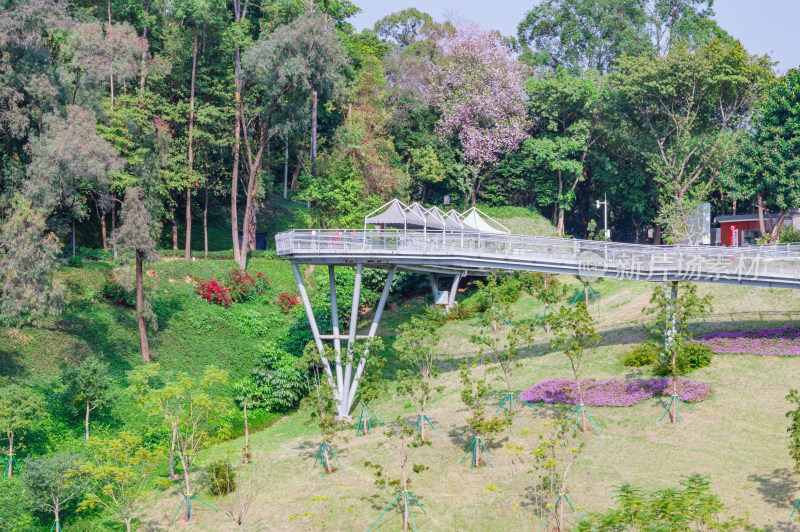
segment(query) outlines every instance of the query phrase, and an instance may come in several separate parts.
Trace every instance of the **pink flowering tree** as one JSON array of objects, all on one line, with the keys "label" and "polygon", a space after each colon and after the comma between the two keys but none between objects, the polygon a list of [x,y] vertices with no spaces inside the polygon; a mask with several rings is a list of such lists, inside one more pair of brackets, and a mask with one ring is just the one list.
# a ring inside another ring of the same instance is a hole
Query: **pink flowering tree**
[{"label": "pink flowering tree", "polygon": [[430,72],[429,102],[442,113],[436,131],[444,140],[456,136],[461,145],[465,167],[464,184],[465,201],[474,205],[480,186],[480,174],[486,165],[496,163],[500,154],[516,149],[526,137],[526,107],[524,101],[524,75],[521,65],[496,32],[489,32],[476,25],[467,25],[442,40],[443,53]]}]

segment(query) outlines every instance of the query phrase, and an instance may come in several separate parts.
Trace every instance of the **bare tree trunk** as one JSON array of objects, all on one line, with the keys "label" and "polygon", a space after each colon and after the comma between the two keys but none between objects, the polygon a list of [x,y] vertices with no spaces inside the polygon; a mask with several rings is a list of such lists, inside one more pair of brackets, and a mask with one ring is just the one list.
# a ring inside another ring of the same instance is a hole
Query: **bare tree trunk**
[{"label": "bare tree trunk", "polygon": [[150,363],[150,352],[143,314],[143,308],[144,304],[143,297],[143,260],[142,253],[138,249],[135,253],[136,267],[136,310],[142,356],[146,363]]},{"label": "bare tree trunk", "polygon": [[108,251],[107,229],[106,228],[106,213],[103,213],[101,219],[101,230],[102,242],[104,251]]},{"label": "bare tree trunk", "polygon": [[[237,211],[238,189],[239,161],[241,146],[240,140],[241,130],[241,114],[240,101],[241,97],[240,66],[240,53],[238,49],[234,52],[235,64],[235,75],[234,79],[235,85],[235,128],[233,152],[233,163],[231,189],[231,214],[232,242],[234,254],[234,259],[238,264],[240,260],[238,215]],[[238,12],[236,15],[238,21]]]},{"label": "bare tree trunk", "polygon": [[403,497],[403,530],[406,531],[408,530],[409,516],[409,503],[406,496],[407,492],[407,477],[405,469],[405,462],[403,462],[402,481]]},{"label": "bare tree trunk", "polygon": [[560,169],[558,172],[558,209],[557,234],[559,237],[564,235],[565,229],[565,224],[564,220],[565,214],[565,209],[561,200],[563,192],[563,177]]},{"label": "bare tree trunk", "polygon": [[207,259],[208,257],[208,192],[208,177],[206,177],[205,184],[205,196],[203,216],[204,240],[204,258]]},{"label": "bare tree trunk", "polygon": [[171,441],[170,460],[169,459],[170,478],[175,481],[177,478],[174,465],[175,461],[175,454],[177,435],[177,426],[173,426],[173,429]]},{"label": "bare tree trunk", "polygon": [[249,463],[249,431],[247,409],[247,401],[245,400],[243,405],[244,427],[245,436],[244,457],[244,463],[247,464]]},{"label": "bare tree trunk", "polygon": [[[109,72],[110,98],[110,109],[113,113],[114,107],[115,98],[114,83],[114,79],[113,72]],[[107,11],[109,30],[112,23],[111,12],[111,0],[107,0]]]},{"label": "bare tree trunk", "polygon": [[332,473],[332,470],[329,458],[328,449],[328,445],[324,443],[323,446],[324,471],[327,473]]},{"label": "bare tree trunk", "polygon": [[90,408],[90,404],[88,400],[86,401],[85,422],[85,440],[88,441],[89,437],[89,424]]},{"label": "bare tree trunk", "polygon": [[475,467],[481,467],[482,463],[481,440],[477,440],[480,438],[481,434],[479,431],[476,435],[476,439],[474,443],[475,463]]},{"label": "bare tree trunk", "polygon": [[767,232],[764,214],[764,205],[762,193],[758,191],[757,196],[758,217],[759,227],[762,237],[767,237],[768,233]]},{"label": "bare tree trunk", "polygon": [[9,440],[8,462],[7,467],[7,477],[11,477],[13,473],[13,466],[14,438],[13,431],[10,435]]},{"label": "bare tree trunk", "polygon": [[[185,493],[187,497],[191,497],[191,491],[189,477],[188,465],[185,458],[184,453],[180,453],[181,465],[182,465],[185,488]],[[190,504],[190,500],[187,498],[185,506],[185,522],[190,524],[191,515]]]},{"label": "bare tree trunk", "polygon": [[186,193],[186,230],[185,253],[185,261],[191,260],[191,231],[192,227],[191,204],[191,200],[194,158],[193,143],[194,112],[195,106],[195,89],[198,43],[198,26],[195,22],[193,45],[193,55],[190,88],[190,100],[188,132],[188,181]]},{"label": "bare tree trunk", "polygon": [[289,137],[287,133],[285,140],[285,146],[284,169],[283,197],[286,199],[288,196],[288,177],[289,155]]},{"label": "bare tree trunk", "polygon": [[71,235],[72,253],[73,258],[76,254],[76,226],[74,218],[72,219],[71,230]]},{"label": "bare tree trunk", "polygon": [[317,105],[318,95],[316,90],[312,92],[312,106],[311,129],[311,178],[316,180],[316,167],[317,145]]},{"label": "bare tree trunk", "polygon": [[[116,199],[112,194],[111,224],[111,232],[114,236],[116,232]],[[114,237],[112,242],[113,248],[113,258],[115,259],[117,258],[117,254],[116,237]]]},{"label": "bare tree trunk", "polygon": [[172,223],[172,250],[179,250],[178,243],[178,224],[176,211],[174,205],[170,205],[169,210],[171,215]]},{"label": "bare tree trunk", "polygon": [[[147,49],[143,49],[141,57],[140,91],[140,97],[143,93],[145,88],[146,73],[146,69]],[[148,27],[147,24],[147,19],[149,15],[150,0],[145,0],[145,17],[143,27],[143,31],[142,38],[146,43]]]}]

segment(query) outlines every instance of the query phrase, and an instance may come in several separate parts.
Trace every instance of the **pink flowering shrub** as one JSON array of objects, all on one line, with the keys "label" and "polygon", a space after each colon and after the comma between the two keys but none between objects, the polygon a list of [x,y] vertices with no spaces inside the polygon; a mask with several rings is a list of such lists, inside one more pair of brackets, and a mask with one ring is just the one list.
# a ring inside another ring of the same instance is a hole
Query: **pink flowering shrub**
[{"label": "pink flowering shrub", "polygon": [[696,337],[697,341],[711,348],[715,353],[724,354],[748,354],[764,356],[800,356],[800,327],[796,326],[783,326],[785,327],[756,329],[731,332],[724,331],[701,335]]},{"label": "pink flowering shrub", "polygon": [[[581,380],[584,402],[587,406],[604,407],[626,407],[635,405],[655,396],[672,396],[672,378],[652,378],[647,380],[626,382],[620,379],[610,379],[601,381],[589,380]],[[575,386],[575,380],[562,378],[544,380],[522,392],[519,397],[530,403],[535,402],[577,404]],[[710,385],[685,379],[677,379],[677,390],[682,399],[688,402],[698,402],[709,398],[713,391]]]}]

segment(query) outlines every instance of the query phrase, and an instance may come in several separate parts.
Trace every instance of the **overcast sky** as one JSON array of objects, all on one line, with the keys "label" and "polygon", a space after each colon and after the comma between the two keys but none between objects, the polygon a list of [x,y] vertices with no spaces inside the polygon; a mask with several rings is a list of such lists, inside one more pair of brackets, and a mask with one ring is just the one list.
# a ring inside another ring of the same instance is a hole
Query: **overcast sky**
[{"label": "overcast sky", "polygon": [[[741,41],[749,53],[768,54],[779,63],[776,68],[781,71],[800,65],[800,47],[798,25],[800,21],[800,0],[715,0],[714,7],[718,23],[732,35]],[[407,0],[354,0],[363,11],[351,20],[357,29],[371,28],[377,20],[388,14],[410,7],[415,7],[430,14],[441,21],[444,12],[454,12],[469,20],[477,22],[490,29],[498,29],[504,36],[516,35],[516,26],[537,0],[427,0],[423,1]]]}]

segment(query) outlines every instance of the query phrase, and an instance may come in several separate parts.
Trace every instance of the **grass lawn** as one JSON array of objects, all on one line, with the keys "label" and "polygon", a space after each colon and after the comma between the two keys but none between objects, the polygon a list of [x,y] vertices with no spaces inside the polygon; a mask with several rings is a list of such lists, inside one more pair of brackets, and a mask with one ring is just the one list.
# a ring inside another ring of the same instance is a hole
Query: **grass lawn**
[{"label": "grass lawn", "polygon": [[[695,414],[682,409],[683,425],[655,424],[666,403],[656,398],[630,408],[590,408],[601,435],[577,435],[585,445],[569,477],[569,495],[584,512],[600,512],[611,505],[615,487],[625,482],[648,489],[676,487],[682,476],[695,472],[711,476],[712,488],[737,516],[750,516],[754,525],[776,531],[800,530],[785,521],[800,494],[800,480],[787,453],[785,394],[800,383],[800,359],[741,356],[716,356],[711,365],[692,374],[691,379],[710,383],[714,388],[712,399],[693,405]],[[473,471],[459,462],[472,438],[465,423],[465,408],[459,399],[458,364],[476,353],[468,338],[476,329],[474,318],[444,325],[439,350],[444,371],[440,381],[446,388],[426,409],[445,439],[432,435],[433,445],[419,451],[411,460],[431,467],[414,479],[410,489],[428,513],[414,512],[419,530],[503,530],[521,527],[538,530],[542,521],[534,518],[526,492],[535,479],[530,472],[529,455],[556,409],[540,405],[540,413],[522,409],[518,422],[500,436],[486,441],[495,466]],[[318,431],[304,412],[296,412],[252,437],[254,462],[239,468],[239,488],[255,497],[247,517],[245,530],[367,530],[397,494],[373,485],[373,474],[363,463],[367,460],[395,468],[395,457],[379,443],[385,439],[380,430],[367,437],[355,437],[347,430],[348,440],[336,442],[335,450],[345,469],[323,477],[312,466],[319,444]],[[633,378],[650,376],[650,371],[623,367],[616,358],[627,347],[647,337],[642,327],[652,284],[606,280],[595,284],[601,300],[590,307],[603,339],[585,358],[583,378]],[[700,285],[699,294],[713,293],[715,313],[694,326],[696,332],[777,325],[796,318],[800,309],[799,292],[729,286]],[[540,332],[534,346],[526,351],[513,379],[518,392],[545,378],[572,376],[567,357],[549,349],[549,338]],[[142,511],[141,522],[151,529],[166,529],[180,501],[180,493],[169,490],[150,501]],[[406,399],[389,393],[372,407],[384,423],[400,416],[412,421],[417,411]],[[222,512],[197,507],[194,530],[224,530],[236,528]],[[237,461],[243,441],[236,440],[205,451],[199,464],[229,455]],[[392,336],[400,314],[407,314],[422,304],[412,302],[388,314],[381,333]],[[519,318],[535,317],[541,306],[526,296],[514,305]],[[375,530],[397,530],[401,521],[399,511],[392,510]],[[508,446],[523,446],[522,463],[514,459]],[[503,382],[493,381],[497,403],[504,396]],[[207,490],[198,494],[217,506]]]}]

